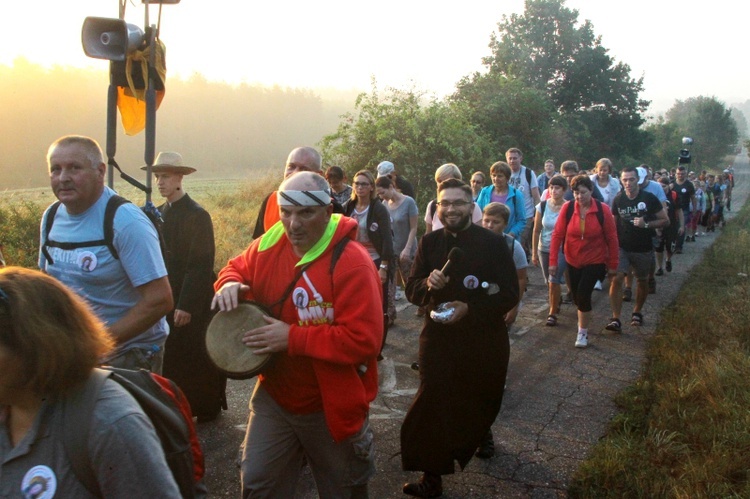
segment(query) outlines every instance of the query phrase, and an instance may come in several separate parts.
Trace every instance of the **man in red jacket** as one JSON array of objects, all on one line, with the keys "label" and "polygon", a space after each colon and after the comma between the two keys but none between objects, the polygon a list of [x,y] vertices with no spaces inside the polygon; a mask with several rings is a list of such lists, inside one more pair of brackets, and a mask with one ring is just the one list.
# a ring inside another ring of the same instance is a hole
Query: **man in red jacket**
[{"label": "man in red jacket", "polygon": [[357,224],[353,219],[334,214],[325,178],[313,172],[300,172],[283,181],[276,196],[281,220],[220,271],[212,306],[223,311],[234,309],[240,299],[255,300],[268,308],[272,317],[264,317],[266,325],[246,332],[242,341],[257,354],[274,354],[275,360],[261,374],[250,402],[250,416],[245,438],[241,472],[243,497],[293,497],[299,476],[305,461],[311,466],[320,497],[366,497],[368,480],[374,473],[373,435],[368,420],[369,404],[377,394],[377,358],[382,340],[383,316],[380,307],[380,281],[367,251],[356,242]]}]

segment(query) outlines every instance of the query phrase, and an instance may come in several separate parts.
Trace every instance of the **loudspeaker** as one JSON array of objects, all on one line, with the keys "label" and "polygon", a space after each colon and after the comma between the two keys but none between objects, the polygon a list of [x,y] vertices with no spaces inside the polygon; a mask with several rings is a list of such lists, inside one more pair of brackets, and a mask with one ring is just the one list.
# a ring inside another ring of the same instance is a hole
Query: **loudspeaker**
[{"label": "loudspeaker", "polygon": [[82,29],[82,44],[86,56],[114,61],[125,61],[128,54],[139,48],[144,43],[144,33],[139,27],[118,19],[87,17],[84,21]]}]

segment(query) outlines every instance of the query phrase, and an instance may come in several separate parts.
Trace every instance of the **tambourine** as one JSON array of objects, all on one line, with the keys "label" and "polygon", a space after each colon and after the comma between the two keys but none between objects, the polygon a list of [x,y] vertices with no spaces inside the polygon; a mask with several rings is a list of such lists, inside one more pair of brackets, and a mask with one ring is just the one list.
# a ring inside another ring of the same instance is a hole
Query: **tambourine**
[{"label": "tambourine", "polygon": [[270,316],[269,312],[260,304],[253,302],[242,302],[233,311],[219,312],[212,318],[207,330],[205,340],[208,356],[217,369],[232,379],[247,379],[258,375],[271,358],[271,354],[257,355],[241,341],[245,332],[268,324],[262,319],[263,315]]}]

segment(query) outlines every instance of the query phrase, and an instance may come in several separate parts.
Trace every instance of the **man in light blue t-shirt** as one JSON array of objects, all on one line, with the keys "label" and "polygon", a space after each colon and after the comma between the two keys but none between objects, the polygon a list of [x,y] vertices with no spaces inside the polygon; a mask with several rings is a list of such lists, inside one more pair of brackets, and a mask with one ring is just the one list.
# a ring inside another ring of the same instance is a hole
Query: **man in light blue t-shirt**
[{"label": "man in light blue t-shirt", "polygon": [[116,348],[102,363],[132,369],[143,368],[160,373],[164,345],[168,332],[165,316],[173,307],[172,295],[156,229],[141,210],[131,203],[123,204],[115,211],[112,244],[118,255],[113,254],[105,242],[104,219],[107,203],[116,192],[104,185],[106,167],[99,144],[91,138],[71,135],[60,138],[49,147],[47,158],[52,189],[59,202],[49,234],[45,234],[50,207],[44,214],[41,227],[39,267],[62,282],[85,299],[105,325],[116,343]]}]

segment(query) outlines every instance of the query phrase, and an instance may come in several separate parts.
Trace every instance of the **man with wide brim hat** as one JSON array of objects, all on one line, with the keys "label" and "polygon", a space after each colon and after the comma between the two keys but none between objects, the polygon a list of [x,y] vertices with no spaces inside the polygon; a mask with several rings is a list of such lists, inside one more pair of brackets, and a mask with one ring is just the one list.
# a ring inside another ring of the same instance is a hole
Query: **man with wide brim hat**
[{"label": "man with wide brim hat", "polygon": [[215,247],[212,222],[209,214],[186,193],[182,185],[183,177],[197,170],[184,164],[182,156],[176,152],[159,152],[152,169],[160,195],[168,201],[159,207],[164,221],[162,231],[167,251],[165,259],[175,307],[166,317],[171,331],[166,341],[163,374],[177,383],[184,392],[199,423],[214,419],[225,405],[225,379],[205,355],[204,338],[210,315],[209,308],[213,293]]},{"label": "man with wide brim hat", "polygon": [[[183,175],[187,175],[196,171],[195,168],[184,165],[182,155],[176,152],[160,152],[157,156],[154,164],[151,168],[151,172],[155,174],[164,172],[175,173]],[[142,166],[141,170],[147,171],[148,166]]]}]

